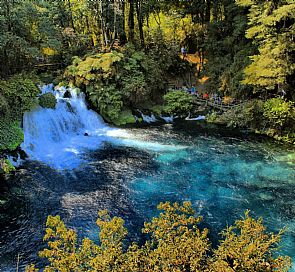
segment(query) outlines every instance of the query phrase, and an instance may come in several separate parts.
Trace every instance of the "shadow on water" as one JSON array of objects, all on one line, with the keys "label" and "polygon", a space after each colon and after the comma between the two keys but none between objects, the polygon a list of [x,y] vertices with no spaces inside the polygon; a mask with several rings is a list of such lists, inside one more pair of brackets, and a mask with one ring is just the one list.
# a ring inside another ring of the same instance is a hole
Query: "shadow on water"
[{"label": "shadow on water", "polygon": [[[95,223],[99,209],[108,209],[111,214],[123,217],[129,221],[128,226],[131,234],[130,239],[138,238],[135,230],[139,230],[141,222],[140,215],[135,212],[134,204],[130,198],[130,191],[126,184],[126,180],[134,178],[143,172],[147,173],[155,171],[157,166],[151,162],[151,154],[128,147],[116,147],[106,144],[103,149],[98,150],[85,154],[93,160],[72,171],[57,171],[43,164],[33,161],[28,161],[23,164],[15,176],[8,181],[10,188],[9,192],[11,200],[2,212],[5,216],[0,224],[0,271],[12,271],[16,268],[11,265],[16,264],[16,255],[20,252],[23,265],[36,258],[36,252],[44,246],[41,239],[44,234],[45,221],[48,215],[60,215],[68,225],[75,228],[81,236],[88,236],[97,241],[98,231]],[[131,218],[137,218],[140,223],[132,222]]]},{"label": "shadow on water", "polygon": [[[282,253],[295,256],[295,203],[294,198],[295,184],[294,167],[282,159],[287,153],[295,151],[290,147],[274,143],[262,137],[256,138],[246,132],[241,134],[235,131],[222,130],[190,122],[144,128],[129,128],[128,132],[134,141],[106,143],[100,149],[86,152],[84,163],[79,167],[69,171],[59,171],[36,161],[26,161],[15,175],[9,179],[7,188],[12,200],[0,212],[3,219],[0,223],[0,271],[15,271],[16,257],[20,253],[22,267],[35,260],[37,251],[44,246],[42,241],[46,217],[50,214],[54,215],[59,214],[67,225],[77,230],[80,237],[87,236],[97,241],[98,230],[95,223],[98,209],[108,209],[113,216],[117,215],[124,218],[130,234],[127,239],[141,241],[142,237],[140,233],[143,221],[148,220],[157,213],[156,206],[160,201],[179,201],[190,200],[199,214],[205,218],[200,227],[208,227],[213,241],[217,241],[220,230],[241,216],[246,209],[250,209],[255,216],[263,216],[270,230],[276,231],[287,224],[289,229],[283,242],[285,247]],[[152,143],[157,144],[155,148],[151,148]]]}]

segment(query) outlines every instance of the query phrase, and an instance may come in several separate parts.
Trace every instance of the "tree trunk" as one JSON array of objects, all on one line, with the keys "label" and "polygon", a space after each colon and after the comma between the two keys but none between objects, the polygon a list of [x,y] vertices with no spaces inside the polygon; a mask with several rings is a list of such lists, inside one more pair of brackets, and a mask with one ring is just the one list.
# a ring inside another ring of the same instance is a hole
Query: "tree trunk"
[{"label": "tree trunk", "polygon": [[10,0],[5,0],[5,4],[6,8],[5,15],[6,18],[5,18],[7,26],[7,30],[9,33],[12,29],[11,21],[10,10]]},{"label": "tree trunk", "polygon": [[70,18],[71,26],[75,32],[75,29],[73,17],[72,11],[71,4],[70,0],[68,0],[68,6]]},{"label": "tree trunk", "polygon": [[207,0],[206,2],[207,4],[205,18],[206,23],[209,23],[210,22],[210,18],[211,6],[211,0]]},{"label": "tree trunk", "polygon": [[214,22],[217,22],[218,18],[218,0],[214,0],[213,3],[213,18]]},{"label": "tree trunk", "polygon": [[134,24],[135,26],[134,21],[134,0],[128,0],[129,4],[129,15],[128,22],[129,34],[128,41],[132,43],[134,42]]},{"label": "tree trunk", "polygon": [[141,46],[143,49],[145,45],[144,40],[143,26],[143,22],[141,6],[141,2],[142,1],[138,0],[136,2],[136,8],[138,24],[139,31],[141,44]]}]

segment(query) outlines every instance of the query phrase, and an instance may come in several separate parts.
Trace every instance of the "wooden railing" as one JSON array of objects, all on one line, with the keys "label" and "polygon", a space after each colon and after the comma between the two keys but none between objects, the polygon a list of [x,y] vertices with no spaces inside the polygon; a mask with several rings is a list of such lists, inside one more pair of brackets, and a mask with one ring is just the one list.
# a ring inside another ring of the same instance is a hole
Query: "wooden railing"
[{"label": "wooden railing", "polygon": [[62,65],[62,63],[41,63],[34,65],[35,68],[39,70],[52,70],[60,68]]}]

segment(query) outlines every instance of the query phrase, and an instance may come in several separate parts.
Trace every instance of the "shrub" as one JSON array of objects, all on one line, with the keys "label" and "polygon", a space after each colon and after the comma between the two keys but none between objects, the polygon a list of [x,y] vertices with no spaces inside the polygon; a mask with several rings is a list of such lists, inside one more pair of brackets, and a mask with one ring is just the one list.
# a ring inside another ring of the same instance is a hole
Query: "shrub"
[{"label": "shrub", "polygon": [[[111,218],[106,210],[99,212],[97,223],[100,229],[99,237],[101,241],[99,245],[85,237],[80,244],[76,232],[67,228],[59,216],[49,216],[46,223],[47,227],[44,240],[48,242],[48,247],[39,253],[40,257],[48,259],[48,264],[44,271],[80,271],[149,272],[157,271],[176,272],[191,272],[204,271],[208,272],[233,271],[242,272],[287,271],[291,265],[291,259],[286,256],[276,256],[277,245],[284,231],[282,229],[278,234],[267,233],[261,218],[257,220],[250,217],[247,210],[244,218],[235,222],[233,226],[229,227],[222,232],[223,239],[217,249],[212,251],[208,236],[208,229],[200,230],[197,225],[202,221],[202,217],[196,217],[190,202],[185,202],[181,205],[177,203],[171,204],[168,202],[159,204],[158,208],[161,212],[159,216],[144,224],[143,233],[149,234],[149,239],[141,246],[133,242],[129,247],[123,247],[123,242],[127,234],[127,230],[124,226],[124,219],[117,217]],[[27,268],[27,272],[40,271],[33,265]]]},{"label": "shrub", "polygon": [[249,216],[249,211],[245,211],[245,217],[241,220],[237,220],[234,225],[223,230],[221,234],[224,239],[221,241],[219,246],[214,252],[211,264],[213,271],[241,271],[253,272],[276,271],[287,271],[290,266],[290,259],[280,256],[274,259],[272,252],[275,246],[280,242],[281,236],[284,231],[283,229],[276,235],[265,232],[266,228],[263,224],[262,218],[255,220]]},{"label": "shrub", "polygon": [[192,96],[189,94],[183,91],[179,90],[175,91],[170,91],[164,96],[165,106],[165,111],[170,114],[177,115],[183,117],[188,115],[188,114],[191,110],[193,106]]},{"label": "shrub", "polygon": [[131,124],[136,123],[136,118],[135,118],[130,110],[124,110],[122,111],[121,111],[118,117],[118,118],[113,120],[114,124],[118,126],[127,124]]},{"label": "shrub", "polygon": [[248,101],[242,105],[236,107],[232,109],[228,110],[221,115],[216,117],[216,122],[219,123],[223,123],[230,127],[240,127],[249,128],[254,130],[263,127],[265,122],[263,118],[263,101],[259,100],[250,100],[252,101]]},{"label": "shrub", "polygon": [[36,98],[40,91],[31,78],[31,75],[24,74],[20,74],[14,76],[7,80],[0,80],[0,93],[5,99],[9,107],[9,111],[6,112],[6,115],[10,115],[19,120],[22,116],[24,112],[30,110],[37,105],[37,100]]},{"label": "shrub", "polygon": [[277,132],[281,134],[284,129],[290,128],[294,128],[295,116],[295,112],[294,103],[289,101],[289,102],[286,101],[280,98],[273,98],[268,100],[267,100],[264,105],[264,109],[263,116],[267,119],[267,123],[269,127],[276,130]]},{"label": "shrub", "polygon": [[39,98],[38,97],[39,105],[44,108],[48,108],[55,109],[57,101],[56,100],[55,96],[51,93],[44,93],[46,94],[42,94]]},{"label": "shrub", "polygon": [[4,117],[6,118],[0,119],[0,151],[6,150],[10,150],[10,151],[14,150],[23,142],[24,138],[23,132],[19,125],[18,121],[13,121],[8,118]]},{"label": "shrub", "polygon": [[0,174],[7,174],[15,170],[15,168],[12,164],[8,159],[0,159]]}]

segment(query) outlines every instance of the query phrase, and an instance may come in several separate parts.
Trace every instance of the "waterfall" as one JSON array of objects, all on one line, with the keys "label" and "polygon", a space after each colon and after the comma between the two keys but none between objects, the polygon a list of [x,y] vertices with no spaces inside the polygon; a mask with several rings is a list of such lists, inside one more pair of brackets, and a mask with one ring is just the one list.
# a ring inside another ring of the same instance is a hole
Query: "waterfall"
[{"label": "waterfall", "polygon": [[174,119],[178,117],[176,115],[176,117],[172,115],[170,116],[164,116],[160,115],[161,120],[162,119],[167,123],[173,123]]},{"label": "waterfall", "polygon": [[154,114],[150,114],[152,115],[150,116],[144,114],[140,111],[139,111],[141,115],[144,122],[149,123],[157,122],[158,121],[156,117],[155,118]]},{"label": "waterfall", "polygon": [[[57,100],[56,109],[46,109],[39,106],[33,111],[25,113],[23,121],[24,134],[25,136],[22,146],[23,150],[27,153],[30,159],[38,160],[50,165],[58,169],[62,169],[67,168],[71,169],[82,163],[85,156],[85,150],[97,149],[102,143],[113,136],[117,137],[120,136],[120,131],[109,127],[98,114],[91,110],[87,109],[84,94],[79,92],[75,89],[61,87],[55,91],[52,84],[41,87],[42,94],[52,92]],[[69,92],[69,98],[64,98],[65,92]]]},{"label": "waterfall", "polygon": [[[122,129],[113,128],[107,125],[97,113],[88,109],[85,100],[85,95],[76,89],[61,87],[57,89],[51,84],[41,87],[42,94],[51,93],[55,96],[57,103],[55,109],[38,107],[32,111],[25,113],[23,119],[24,141],[21,147],[27,154],[31,160],[37,160],[57,169],[74,169],[90,159],[87,151],[98,149],[103,143],[108,142],[114,145],[128,146],[153,151],[165,150],[172,151],[187,148],[182,146],[167,145],[140,139],[137,136]],[[157,121],[154,115],[148,116],[142,114],[143,118],[146,122],[153,122]]]}]

